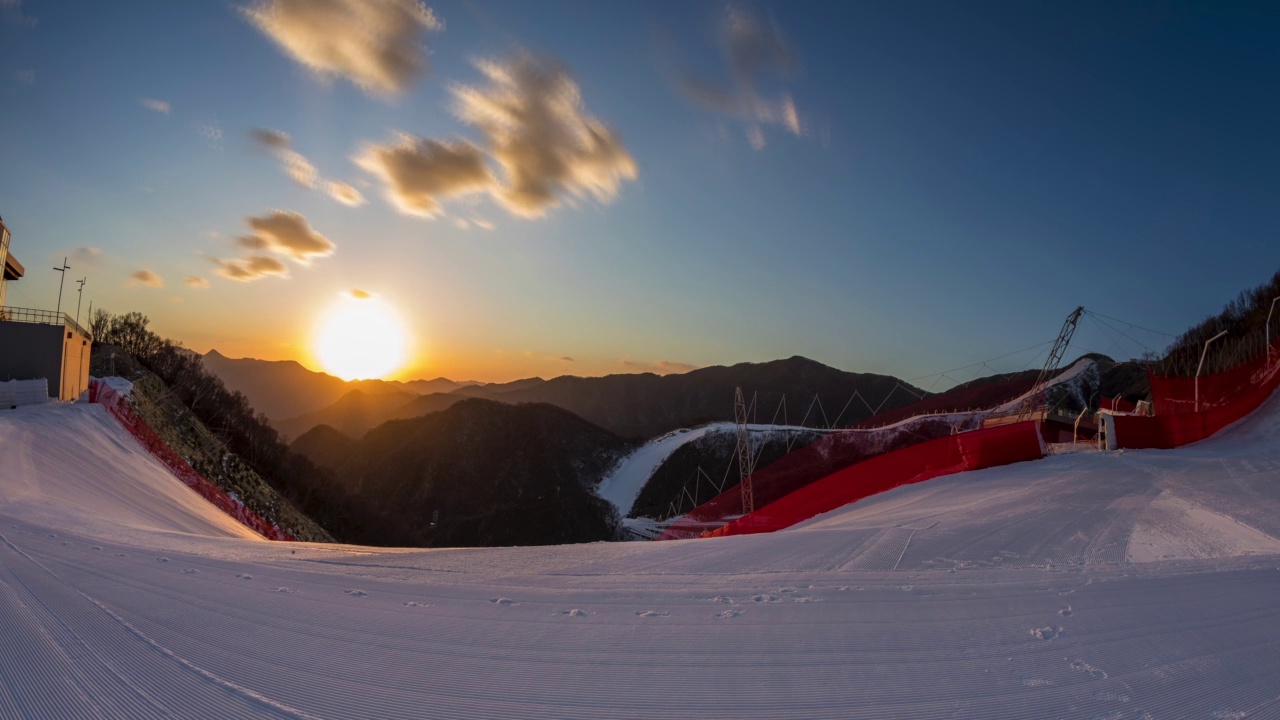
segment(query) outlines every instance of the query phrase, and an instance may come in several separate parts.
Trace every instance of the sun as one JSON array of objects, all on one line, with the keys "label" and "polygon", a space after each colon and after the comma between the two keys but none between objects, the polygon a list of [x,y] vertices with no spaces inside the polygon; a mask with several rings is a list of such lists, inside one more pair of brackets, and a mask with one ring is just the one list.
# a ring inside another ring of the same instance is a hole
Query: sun
[{"label": "sun", "polygon": [[400,367],[405,362],[405,345],[406,333],[395,310],[378,298],[364,293],[355,296],[346,295],[322,317],[315,340],[315,353],[327,372],[345,380],[382,378]]}]

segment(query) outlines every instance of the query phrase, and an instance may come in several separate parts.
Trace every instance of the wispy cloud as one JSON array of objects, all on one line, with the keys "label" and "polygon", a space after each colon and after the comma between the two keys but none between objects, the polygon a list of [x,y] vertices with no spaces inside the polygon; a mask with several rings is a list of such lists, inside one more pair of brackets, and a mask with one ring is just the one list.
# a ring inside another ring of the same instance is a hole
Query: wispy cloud
[{"label": "wispy cloud", "polygon": [[432,217],[442,213],[441,200],[489,190],[493,187],[494,180],[481,149],[465,141],[447,142],[401,134],[395,141],[385,145],[366,145],[355,159],[358,165],[382,180],[388,200],[403,214]]},{"label": "wispy cloud", "polygon": [[479,61],[475,64],[489,83],[485,86],[457,85],[452,90],[458,117],[483,132],[486,150],[502,169],[502,177],[492,192],[509,211],[523,217],[539,217],[568,197],[590,196],[604,204],[615,199],[623,181],[637,178],[637,165],[616,134],[586,110],[579,87],[562,64],[523,53],[510,62]]},{"label": "wispy cloud", "polygon": [[91,269],[98,269],[103,255],[101,248],[84,246],[76,248],[70,251],[69,255],[74,266]]},{"label": "wispy cloud", "polygon": [[443,25],[429,8],[416,0],[263,0],[250,7],[241,8],[245,17],[293,59],[322,75],[343,77],[372,94],[395,95],[404,91],[413,80],[427,71],[426,50],[422,37],[426,31],[443,29]]},{"label": "wispy cloud", "polygon": [[164,280],[157,274],[149,269],[140,269],[130,274],[129,279],[126,283],[126,287],[138,287],[161,288],[164,286]]},{"label": "wispy cloud", "polygon": [[277,210],[260,217],[246,217],[246,223],[253,232],[252,237],[261,243],[260,247],[291,258],[300,263],[307,264],[314,258],[331,255],[336,248],[335,244],[327,238],[311,228],[305,217],[298,213]]},{"label": "wispy cloud", "polygon": [[795,52],[779,26],[773,21],[766,21],[743,7],[729,5],[720,20],[717,39],[729,81],[709,81],[687,69],[680,71],[677,83],[685,95],[701,106],[741,122],[748,142],[756,150],[766,146],[765,126],[774,125],[782,127],[796,135],[802,134],[801,118],[795,103],[789,93],[781,92],[767,98],[763,86],[771,79],[786,78],[800,66]]},{"label": "wispy cloud", "polygon": [[35,28],[38,24],[38,19],[34,16],[25,14],[22,9],[22,0],[0,0],[0,16],[6,24],[19,27],[30,28]]},{"label": "wispy cloud", "polygon": [[197,276],[186,276],[184,279],[184,283],[191,288],[200,289],[208,289],[211,285],[208,279]]},{"label": "wispy cloud", "polygon": [[166,101],[152,98],[139,98],[138,103],[143,107],[162,114],[167,115],[171,114],[172,107],[170,103]]},{"label": "wispy cloud", "polygon": [[486,192],[511,213],[523,217],[539,217],[560,204],[588,196],[604,204],[616,198],[623,182],[638,177],[637,165],[616,134],[586,110],[579,87],[562,64],[523,53],[508,62],[482,61],[475,62],[487,84],[453,86],[454,110],[460,119],[480,131],[483,141],[476,143],[466,140],[445,141],[401,134],[389,144],[367,144],[355,159],[360,166],[382,180],[388,198],[402,213],[432,218],[443,213],[442,201]]},{"label": "wispy cloud", "polygon": [[248,282],[271,276],[282,277],[288,277],[288,269],[284,263],[273,257],[262,255],[250,255],[244,258],[236,260],[230,260],[212,259],[217,267],[215,271],[218,275],[235,281]]},{"label": "wispy cloud", "polygon": [[284,173],[300,185],[309,189],[321,189],[332,198],[349,207],[358,207],[366,202],[362,193],[352,186],[344,182],[325,180],[311,161],[306,156],[292,148],[292,140],[288,134],[277,130],[261,128],[256,128],[250,131],[250,137],[257,147],[275,156],[279,160]]},{"label": "wispy cloud", "polygon": [[356,188],[349,184],[338,181],[329,181],[326,186],[329,196],[341,203],[350,207],[357,207],[365,204],[366,200],[363,195]]}]

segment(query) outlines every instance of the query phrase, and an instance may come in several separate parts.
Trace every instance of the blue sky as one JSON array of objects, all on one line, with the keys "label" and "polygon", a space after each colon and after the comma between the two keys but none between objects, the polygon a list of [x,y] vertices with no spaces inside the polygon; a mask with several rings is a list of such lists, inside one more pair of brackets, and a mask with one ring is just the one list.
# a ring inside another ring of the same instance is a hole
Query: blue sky
[{"label": "blue sky", "polygon": [[[452,2],[427,3],[443,28],[416,36],[430,70],[389,96],[360,88],[349,76],[310,69],[240,11],[255,2],[8,2],[0,4],[0,208],[29,276],[11,287],[9,304],[50,308],[57,300],[57,259],[83,247],[70,275],[87,278],[85,305],[148,313],[156,329],[197,349],[317,364],[309,348],[322,311],[353,287],[375,293],[404,318],[414,353],[403,374],[500,380],[532,375],[594,374],[766,360],[800,354],[843,368],[916,378],[1051,340],[1076,304],[1153,329],[1176,333],[1280,269],[1280,7],[1274,4],[984,3]],[[609,199],[563,187],[541,218],[513,214],[494,191],[440,199],[441,215],[430,219],[400,213],[379,177],[353,161],[367,144],[391,145],[397,133],[486,147],[484,131],[457,114],[456,89],[486,87],[477,58],[508,67],[526,55],[564,71],[580,89],[583,114],[606,126],[634,164],[634,178],[618,176]],[[682,78],[733,90],[723,40],[730,17],[750,17],[769,38],[782,37],[794,64],[760,72],[751,88],[769,109],[790,101],[797,119],[752,120],[696,100]],[[275,254],[290,276],[239,282],[218,275],[212,259],[235,260],[246,219],[281,210],[296,213],[335,247],[304,265]],[[283,132],[325,181],[347,182],[368,200],[354,209],[289,179],[273,152],[250,139],[255,127]],[[1087,321],[1076,338],[1079,349],[1135,355],[1142,347]],[[164,287],[125,286],[143,268],[163,278]],[[1036,362],[1031,351],[993,364],[1004,371]],[[1140,343],[1158,346],[1168,338],[1133,330]],[[167,114],[141,105],[140,98],[168,102]],[[187,275],[206,279],[208,289],[184,285]]]}]

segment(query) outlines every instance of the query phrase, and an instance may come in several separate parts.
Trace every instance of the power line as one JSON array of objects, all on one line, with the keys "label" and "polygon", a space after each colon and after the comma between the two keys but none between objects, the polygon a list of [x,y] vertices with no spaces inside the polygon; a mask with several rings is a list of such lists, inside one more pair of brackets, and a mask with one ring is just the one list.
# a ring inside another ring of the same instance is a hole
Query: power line
[{"label": "power line", "polygon": [[1152,329],[1137,325],[1133,323],[1108,316],[1102,314],[1092,310],[1086,310],[1086,313],[1102,318],[1110,320],[1139,329],[1156,334],[1175,339],[1179,336]]}]

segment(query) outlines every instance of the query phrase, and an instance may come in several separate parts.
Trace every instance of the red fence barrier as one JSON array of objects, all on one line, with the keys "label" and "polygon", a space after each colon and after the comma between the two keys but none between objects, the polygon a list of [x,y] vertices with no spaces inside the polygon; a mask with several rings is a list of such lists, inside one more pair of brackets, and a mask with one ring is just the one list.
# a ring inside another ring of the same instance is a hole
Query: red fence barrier
[{"label": "red fence barrier", "polygon": [[1170,449],[1205,439],[1252,412],[1264,402],[1280,384],[1280,360],[1274,360],[1280,352],[1280,347],[1273,350],[1273,362],[1269,365],[1265,354],[1228,370],[1199,378],[1198,399],[1195,378],[1150,377],[1156,415],[1152,417],[1119,415],[1113,418],[1116,447],[1134,449],[1151,448]]},{"label": "red fence barrier", "polygon": [[[954,432],[980,428],[985,414],[967,412],[950,415],[923,416],[888,427],[869,429],[856,429],[829,434],[807,446],[789,453],[751,475],[753,494],[757,507],[762,507],[844,468],[882,454],[934,439],[951,436]],[[659,539],[684,539],[696,537],[721,526],[742,515],[741,490],[736,484],[710,500],[698,506],[667,528]]]},{"label": "red fence barrier", "polygon": [[963,471],[974,470],[1042,458],[1043,448],[1036,423],[1029,421],[998,426],[934,439],[868,459],[827,476],[722,527],[705,533],[704,537],[712,537],[770,532],[786,528],[820,514],[893,488]]},{"label": "red fence barrier", "polygon": [[127,401],[112,388],[97,378],[90,380],[89,401],[100,404],[157,460],[185,485],[238,522],[271,540],[290,541],[294,538],[247,508],[243,504],[201,475],[156,434]]}]

